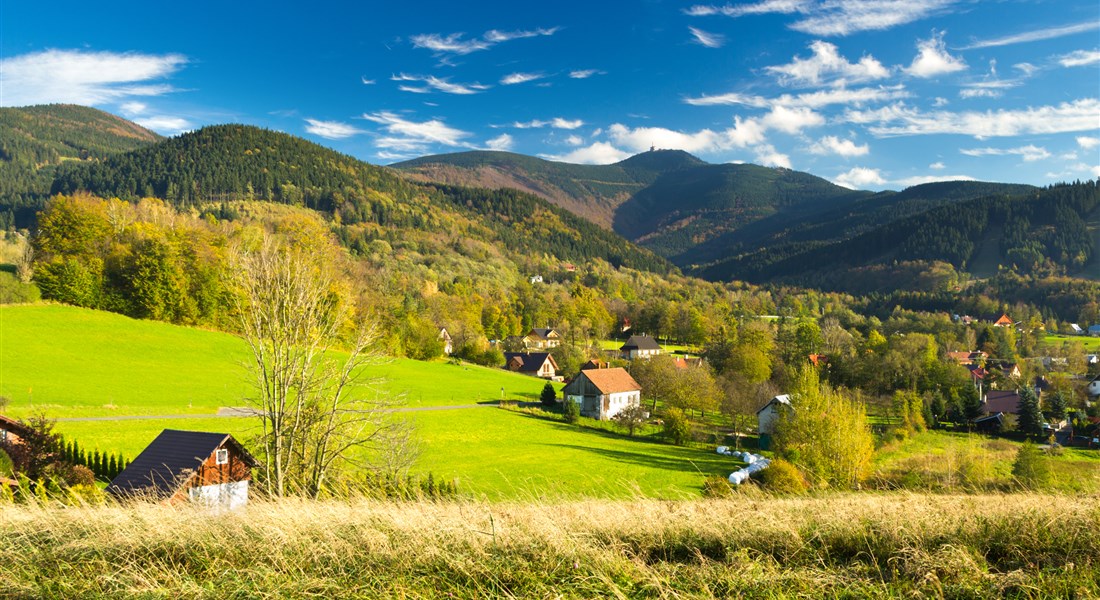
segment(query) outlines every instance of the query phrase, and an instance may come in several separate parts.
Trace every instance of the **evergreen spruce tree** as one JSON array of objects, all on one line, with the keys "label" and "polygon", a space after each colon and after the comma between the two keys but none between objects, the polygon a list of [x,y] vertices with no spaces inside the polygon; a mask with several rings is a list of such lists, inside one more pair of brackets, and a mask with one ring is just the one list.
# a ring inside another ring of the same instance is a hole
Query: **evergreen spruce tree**
[{"label": "evergreen spruce tree", "polygon": [[540,397],[541,402],[544,406],[553,407],[556,403],[557,393],[553,385],[549,382],[547,382],[542,391]]},{"label": "evergreen spruce tree", "polygon": [[1017,427],[1020,431],[1029,436],[1040,436],[1043,432],[1042,424],[1043,418],[1039,405],[1039,401],[1034,392],[1030,387],[1024,387],[1019,393],[1020,399],[1017,411]]},{"label": "evergreen spruce tree", "polygon": [[1060,421],[1066,417],[1066,412],[1068,407],[1068,403],[1064,394],[1061,390],[1056,390],[1051,394],[1049,402],[1049,409],[1051,418],[1056,421]]}]

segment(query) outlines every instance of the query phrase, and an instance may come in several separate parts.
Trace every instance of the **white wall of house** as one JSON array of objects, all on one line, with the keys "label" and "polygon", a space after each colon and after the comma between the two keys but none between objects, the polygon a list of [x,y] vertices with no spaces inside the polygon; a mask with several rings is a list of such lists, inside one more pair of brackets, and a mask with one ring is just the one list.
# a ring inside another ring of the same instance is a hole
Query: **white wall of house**
[{"label": "white wall of house", "polygon": [[222,510],[233,510],[245,506],[248,501],[249,482],[247,480],[206,486],[199,486],[193,487],[188,490],[189,499],[193,502],[207,507]]},{"label": "white wall of house", "polygon": [[[640,391],[630,391],[624,392],[616,393],[601,397],[601,409],[600,420],[609,420],[615,417],[619,413],[630,406],[639,404],[640,400]],[[603,402],[606,398],[607,402]]]}]

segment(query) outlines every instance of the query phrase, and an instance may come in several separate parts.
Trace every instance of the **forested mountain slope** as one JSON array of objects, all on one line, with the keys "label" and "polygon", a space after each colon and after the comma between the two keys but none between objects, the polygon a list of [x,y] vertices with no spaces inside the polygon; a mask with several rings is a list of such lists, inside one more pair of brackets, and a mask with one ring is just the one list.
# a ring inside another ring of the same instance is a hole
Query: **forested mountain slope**
[{"label": "forested mountain slope", "polygon": [[25,226],[32,221],[34,212],[41,207],[50,190],[56,167],[64,162],[100,160],[110,155],[143,147],[160,140],[160,136],[129,121],[93,108],[73,105],[45,105],[17,108],[0,108],[0,208],[5,214],[3,226],[9,225],[12,217],[17,217],[20,225]]}]

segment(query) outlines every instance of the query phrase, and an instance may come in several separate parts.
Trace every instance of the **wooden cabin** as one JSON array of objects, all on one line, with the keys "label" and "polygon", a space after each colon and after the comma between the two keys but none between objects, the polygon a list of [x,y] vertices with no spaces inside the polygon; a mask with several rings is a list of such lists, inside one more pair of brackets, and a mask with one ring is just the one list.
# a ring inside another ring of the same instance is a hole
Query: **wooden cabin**
[{"label": "wooden cabin", "polygon": [[573,402],[579,405],[581,415],[601,420],[609,420],[629,406],[636,406],[640,404],[640,386],[625,369],[620,368],[582,370],[562,391],[564,401]]},{"label": "wooden cabin", "polygon": [[252,469],[260,465],[230,434],[174,430],[165,430],[118,475],[105,490],[116,497],[143,497],[160,500],[172,504],[189,501],[221,509],[235,509],[247,504]]}]

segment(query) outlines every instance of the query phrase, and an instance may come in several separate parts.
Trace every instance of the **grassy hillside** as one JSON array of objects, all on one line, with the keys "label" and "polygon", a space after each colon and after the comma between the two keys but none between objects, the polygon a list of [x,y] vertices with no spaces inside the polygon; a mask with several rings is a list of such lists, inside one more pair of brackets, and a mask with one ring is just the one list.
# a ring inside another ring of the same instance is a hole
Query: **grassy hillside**
[{"label": "grassy hillside", "polygon": [[120,596],[210,598],[241,597],[548,598],[774,598],[797,597],[876,598],[1093,598],[1100,595],[1100,514],[1093,499],[1037,495],[927,496],[908,494],[836,494],[807,498],[775,498],[755,494],[729,500],[674,503],[642,500],[507,504],[453,503],[303,502],[253,503],[245,510],[213,518],[203,510],[146,504],[49,510],[19,507],[0,509],[0,564],[5,565],[4,593],[17,597],[56,598]]},{"label": "grassy hillside", "polygon": [[65,162],[96,161],[116,153],[137,149],[156,142],[160,136],[129,121],[93,108],[70,105],[47,105],[16,108],[0,108],[0,210],[11,210],[20,226],[27,226],[50,190],[56,167]]},{"label": "grassy hillside", "polygon": [[[57,430],[85,447],[135,456],[164,428],[227,432],[247,439],[256,434],[256,422],[249,418],[215,416],[220,407],[240,407],[249,391],[243,361],[248,357],[243,342],[226,334],[132,319],[108,313],[55,305],[0,306],[0,393],[12,399],[6,413],[19,418],[41,413],[59,419]],[[509,400],[536,401],[545,381],[497,369],[401,359],[367,369],[367,377],[382,377],[383,396],[404,398],[401,417],[412,421],[417,429],[421,454],[414,470],[457,480],[463,492],[488,498],[569,497],[579,496],[626,497],[635,494],[667,498],[697,497],[704,475],[727,475],[737,463],[708,451],[676,447],[568,425],[543,417],[481,405],[505,398]]]}]

